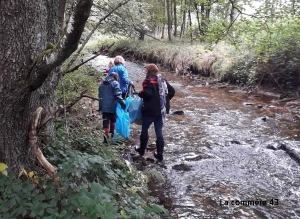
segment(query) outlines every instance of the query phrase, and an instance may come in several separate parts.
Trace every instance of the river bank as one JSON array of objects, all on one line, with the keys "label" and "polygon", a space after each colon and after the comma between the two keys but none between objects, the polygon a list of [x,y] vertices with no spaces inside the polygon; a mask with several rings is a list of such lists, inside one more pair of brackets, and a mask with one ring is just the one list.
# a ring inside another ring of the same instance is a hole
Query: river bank
[{"label": "river bank", "polygon": [[[174,87],[177,92],[171,102],[171,111],[164,128],[164,135],[166,140],[165,155],[165,161],[163,166],[152,163],[153,157],[153,152],[149,151],[144,155],[146,163],[136,159],[135,166],[140,170],[155,169],[161,172],[166,178],[166,184],[156,182],[152,185],[152,192],[158,198],[158,202],[177,214],[181,219],[212,218],[299,218],[300,214],[298,208],[300,197],[297,191],[300,185],[298,177],[300,170],[299,165],[288,154],[281,150],[269,150],[268,145],[288,144],[298,150],[300,137],[299,119],[290,109],[286,108],[286,102],[280,102],[278,96],[253,93],[237,92],[235,88],[231,87],[219,89],[216,84],[208,86],[203,83],[185,76],[176,76],[171,72],[163,71],[162,73]],[[126,61],[126,65],[128,69],[130,78],[135,81],[137,90],[139,90],[144,77],[142,73],[143,65]],[[129,151],[133,153],[133,147],[139,144],[139,138],[140,126],[133,124],[131,128],[131,135],[129,140],[126,144]],[[101,57],[96,61],[99,69],[102,65],[106,66],[107,62]],[[149,144],[155,143],[154,129],[151,127]],[[173,115],[174,111],[182,110],[185,115]],[[252,201],[258,201],[268,204],[251,205]],[[243,205],[244,201],[249,201],[250,205]]]}]

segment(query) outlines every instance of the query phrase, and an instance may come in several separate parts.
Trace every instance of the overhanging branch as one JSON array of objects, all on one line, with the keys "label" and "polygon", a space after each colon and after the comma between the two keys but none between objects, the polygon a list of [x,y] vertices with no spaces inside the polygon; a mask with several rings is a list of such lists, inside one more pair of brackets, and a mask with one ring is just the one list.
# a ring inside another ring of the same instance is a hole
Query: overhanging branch
[{"label": "overhanging branch", "polygon": [[[42,57],[46,62],[35,63],[37,64],[33,67],[36,68],[37,76],[32,78],[30,84],[32,90],[36,90],[40,87],[55,68],[59,66],[77,49],[81,35],[84,30],[85,25],[90,13],[91,8],[94,0],[78,0],[71,18],[71,22],[69,22],[65,36],[53,49],[48,49],[46,55]],[[43,51],[40,55],[44,52],[47,51]]]},{"label": "overhanging branch", "polygon": [[108,13],[97,22],[97,23],[86,38],[82,44],[81,48],[80,48],[68,64],[65,70],[63,71],[65,72],[69,70],[71,66],[76,60],[88,41],[91,37],[92,35],[103,21],[119,8],[124,5],[128,3],[131,0],[125,0],[125,1],[120,3],[115,7]]}]

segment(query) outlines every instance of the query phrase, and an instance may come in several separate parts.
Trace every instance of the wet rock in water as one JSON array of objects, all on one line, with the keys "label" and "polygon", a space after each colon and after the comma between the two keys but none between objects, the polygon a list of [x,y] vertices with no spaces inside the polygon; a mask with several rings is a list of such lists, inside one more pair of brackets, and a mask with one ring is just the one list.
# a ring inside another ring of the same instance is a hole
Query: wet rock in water
[{"label": "wet rock in water", "polygon": [[253,105],[253,103],[248,102],[244,102],[243,105]]},{"label": "wet rock in water", "polygon": [[173,114],[176,115],[184,115],[184,112],[182,111],[174,111]]},{"label": "wet rock in water", "polygon": [[189,166],[185,164],[178,164],[180,165],[175,165],[171,168],[178,171],[189,171],[193,169]]},{"label": "wet rock in water", "polygon": [[299,151],[298,151],[290,146],[285,144],[281,144],[279,148],[277,148],[285,151],[290,155],[291,159],[292,158],[297,162],[300,164],[300,155]]},{"label": "wet rock in water", "polygon": [[289,154],[291,158],[293,158],[296,162],[300,164],[300,152],[298,151],[294,148],[289,145],[285,144],[280,144],[280,146],[278,146],[278,144],[273,145],[269,144],[265,147],[268,149],[275,150],[283,150],[288,154]]},{"label": "wet rock in water", "polygon": [[204,159],[212,158],[212,156],[206,155],[196,155],[198,156],[190,157],[185,158],[186,161],[198,161]]},{"label": "wet rock in water", "polygon": [[266,148],[269,149],[273,150],[277,150],[278,148],[273,145],[267,145]]},{"label": "wet rock in water", "polygon": [[240,142],[236,140],[233,140],[229,142],[232,144],[242,144]]}]

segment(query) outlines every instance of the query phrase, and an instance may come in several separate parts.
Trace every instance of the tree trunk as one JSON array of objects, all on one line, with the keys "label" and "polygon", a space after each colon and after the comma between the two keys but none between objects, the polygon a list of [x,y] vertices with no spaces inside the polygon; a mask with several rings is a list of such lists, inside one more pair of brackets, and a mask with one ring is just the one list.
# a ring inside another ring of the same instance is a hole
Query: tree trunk
[{"label": "tree trunk", "polygon": [[[62,8],[59,8],[59,1],[55,0],[50,0],[46,1],[8,1],[4,4],[0,4],[0,19],[1,23],[0,28],[0,94],[1,92],[0,100],[1,104],[0,111],[0,162],[5,163],[17,173],[21,166],[31,169],[36,159],[29,150],[29,131],[34,112],[38,107],[42,107],[47,114],[56,110],[56,89],[59,79],[58,73],[61,65],[76,49],[82,32],[90,11],[92,0],[79,0],[74,10],[72,26],[71,32],[65,33],[65,41],[58,42],[59,37],[62,12]],[[54,121],[50,121],[42,130],[49,136],[50,143],[55,140],[55,130]]]},{"label": "tree trunk", "polygon": [[[191,9],[191,5],[190,7],[191,3],[189,6],[188,13],[189,23],[189,27],[192,28],[192,22]],[[190,36],[191,44],[193,41],[193,34],[191,30],[190,32]]]},{"label": "tree trunk", "polygon": [[174,16],[174,37],[177,37],[177,5],[176,0],[174,0],[173,3],[173,8],[174,14],[173,12]]},{"label": "tree trunk", "polygon": [[186,11],[184,7],[182,14],[182,20],[180,34],[180,38],[182,38],[184,34],[186,21]]},{"label": "tree trunk", "polygon": [[166,0],[166,6],[167,20],[168,36],[169,41],[173,40],[172,39],[172,32],[171,34],[172,26],[171,14],[170,11],[171,11],[170,6],[171,8],[170,4],[170,0]]}]

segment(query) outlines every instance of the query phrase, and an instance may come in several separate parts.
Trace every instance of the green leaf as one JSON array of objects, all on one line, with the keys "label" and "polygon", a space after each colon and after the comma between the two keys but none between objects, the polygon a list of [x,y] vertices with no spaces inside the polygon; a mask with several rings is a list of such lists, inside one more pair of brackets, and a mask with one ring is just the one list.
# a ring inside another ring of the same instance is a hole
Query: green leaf
[{"label": "green leaf", "polygon": [[17,193],[22,189],[20,185],[16,184],[12,184],[12,187],[13,191],[17,192]]},{"label": "green leaf", "polygon": [[101,193],[103,191],[102,186],[98,183],[93,182],[91,185],[91,189],[92,193],[97,194]]},{"label": "green leaf", "polygon": [[38,209],[36,210],[36,214],[40,216],[43,216],[44,212],[44,210],[45,210],[43,206],[40,205]]},{"label": "green leaf", "polygon": [[34,203],[39,202],[45,200],[45,196],[43,194],[40,194],[36,195],[34,198],[33,196],[32,202]]},{"label": "green leaf", "polygon": [[67,213],[67,211],[66,210],[62,210],[58,216],[61,218],[63,218]]},{"label": "green leaf", "polygon": [[7,206],[11,207],[12,206],[16,205],[16,200],[15,199],[11,199],[7,202]]},{"label": "green leaf", "polygon": [[85,194],[81,194],[78,199],[79,203],[83,206],[88,206],[92,204],[92,199],[90,198]]},{"label": "green leaf", "polygon": [[48,213],[52,215],[54,215],[56,212],[57,211],[51,208],[47,208],[46,211]]},{"label": "green leaf", "polygon": [[24,217],[27,213],[27,209],[24,208],[22,211],[22,216]]}]

